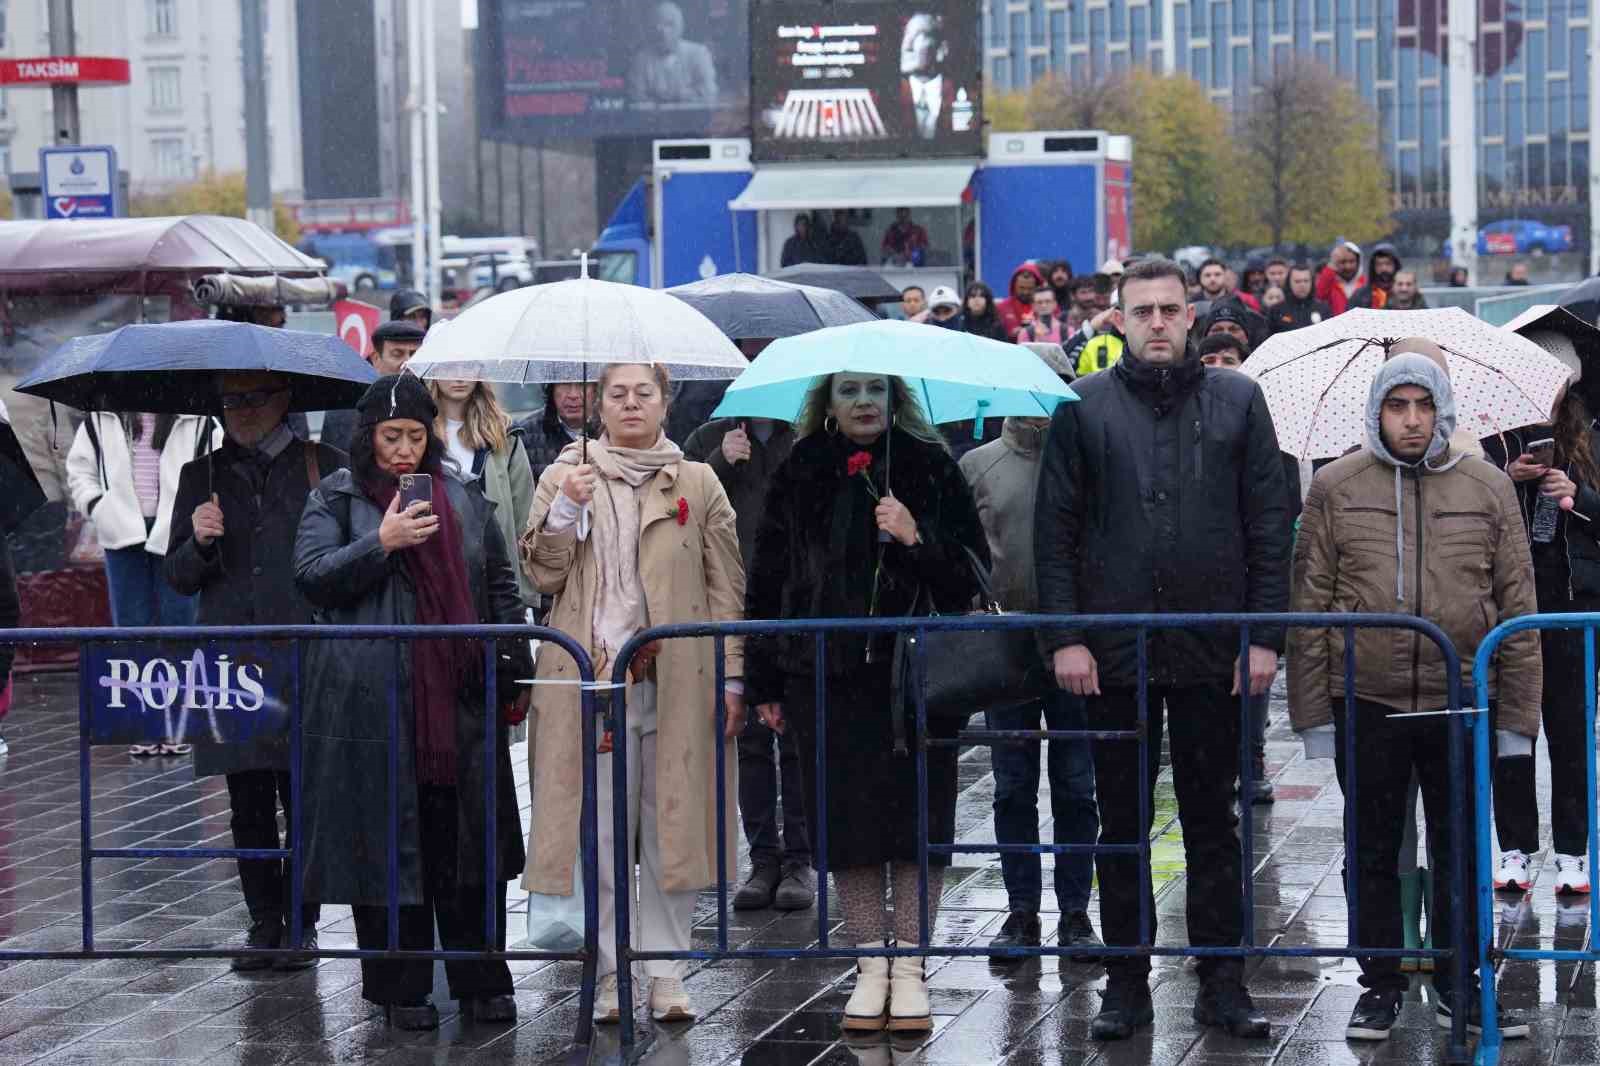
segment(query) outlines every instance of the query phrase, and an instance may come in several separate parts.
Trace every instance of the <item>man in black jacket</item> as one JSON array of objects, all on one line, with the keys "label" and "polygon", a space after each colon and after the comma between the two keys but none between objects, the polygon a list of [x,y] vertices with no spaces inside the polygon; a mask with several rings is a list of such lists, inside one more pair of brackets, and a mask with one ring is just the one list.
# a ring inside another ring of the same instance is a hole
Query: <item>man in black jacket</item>
[{"label": "man in black jacket", "polygon": [[1290,271],[1285,301],[1271,310],[1269,318],[1272,332],[1276,333],[1314,325],[1333,317],[1332,309],[1314,296],[1315,278],[1311,266],[1297,263]]},{"label": "man in black jacket", "polygon": [[[1281,611],[1287,607],[1290,538],[1283,464],[1263,394],[1253,379],[1204,367],[1188,340],[1195,310],[1187,304],[1183,270],[1173,262],[1150,258],[1131,267],[1122,277],[1117,324],[1128,340],[1125,356],[1114,368],[1075,383],[1081,401],[1059,406],[1044,449],[1035,517],[1036,570],[1041,612],[1062,614]],[[1238,632],[1225,629],[1151,630],[1147,644],[1148,737],[1159,738],[1164,703],[1188,869],[1187,912],[1190,941],[1198,946],[1236,946],[1242,938],[1239,891],[1241,856],[1231,813],[1233,779],[1239,770],[1240,688],[1265,693],[1275,675],[1283,633],[1257,626],[1246,662],[1237,662]],[[1063,628],[1040,633],[1060,687],[1087,698],[1088,717],[1101,729],[1136,729],[1140,659],[1136,631]],[[1114,741],[1095,743],[1096,785],[1103,802],[1101,844],[1134,844],[1148,836],[1152,821],[1138,819],[1139,742]],[[1136,855],[1098,855],[1103,933],[1108,946],[1139,944],[1143,906],[1152,943],[1157,928],[1149,882]],[[1243,986],[1240,959],[1206,958],[1198,964],[1202,985],[1193,1015],[1239,1036],[1266,1036],[1268,1028]],[[1092,1032],[1097,1039],[1123,1039],[1153,1020],[1146,956],[1122,956],[1107,962],[1109,982]],[[1152,797],[1160,759],[1159,739],[1146,743],[1147,797]]]},{"label": "man in black jacket", "polygon": [[[312,624],[312,610],[294,586],[293,549],[299,522],[308,494],[321,477],[349,464],[344,451],[295,438],[286,419],[292,391],[284,376],[268,373],[222,374],[218,385],[227,440],[217,451],[183,466],[172,514],[172,529],[164,565],[167,582],[182,595],[199,595],[197,625]],[[232,808],[231,828],[235,848],[272,849],[290,846],[278,833],[278,809],[281,803],[287,821],[292,799],[287,741],[281,737],[240,744],[200,743],[196,751],[197,775],[225,774]],[[240,880],[252,923],[247,940],[249,947],[286,947],[290,924],[290,864],[281,860],[238,860]],[[301,949],[316,950],[318,906],[303,904]],[[234,970],[264,969],[273,964],[260,958],[238,958]],[[306,956],[282,967],[299,968],[315,963]]]}]

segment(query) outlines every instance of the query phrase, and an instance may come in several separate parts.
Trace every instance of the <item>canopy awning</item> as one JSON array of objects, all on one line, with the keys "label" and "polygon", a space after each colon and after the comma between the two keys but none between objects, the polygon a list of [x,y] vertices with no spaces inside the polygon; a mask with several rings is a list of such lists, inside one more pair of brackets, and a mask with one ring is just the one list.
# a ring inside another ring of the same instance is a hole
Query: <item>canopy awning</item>
[{"label": "canopy awning", "polygon": [[758,170],[744,192],[728,205],[735,210],[799,210],[845,208],[920,208],[959,205],[975,170],[971,163],[856,165],[834,163],[826,165],[776,166]]}]

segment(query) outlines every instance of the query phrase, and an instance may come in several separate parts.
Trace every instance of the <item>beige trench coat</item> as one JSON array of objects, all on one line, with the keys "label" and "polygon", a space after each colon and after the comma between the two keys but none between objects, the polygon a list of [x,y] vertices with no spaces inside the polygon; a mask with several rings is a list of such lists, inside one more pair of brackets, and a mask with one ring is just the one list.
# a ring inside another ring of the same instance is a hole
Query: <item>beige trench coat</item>
[{"label": "beige trench coat", "polygon": [[[650,624],[742,620],[745,583],[733,508],[710,465],[685,461],[662,468],[641,499],[639,560]],[[716,884],[714,647],[710,639],[665,640],[656,663],[658,686],[656,779],[659,783],[659,845],[666,891],[698,890]],[[571,894],[582,803],[580,696],[576,685],[547,685],[536,688],[537,711],[531,762],[533,823],[523,887],[550,896]],[[593,656],[599,681],[609,682],[612,668],[591,645],[597,575],[590,540],[579,541],[575,529],[557,534],[542,532],[545,517],[572,463],[558,460],[540,478],[527,530],[520,543],[523,563],[540,591],[555,596],[548,624],[572,635]],[[725,748],[726,875],[731,881],[736,874],[737,758],[735,741],[726,740]],[[541,680],[575,681],[577,667],[562,649],[542,644],[535,676]],[[742,639],[726,640],[726,673],[729,678],[743,677]],[[677,523],[679,498],[687,503],[687,522]],[[609,496],[600,493],[593,506],[609,506]]]}]

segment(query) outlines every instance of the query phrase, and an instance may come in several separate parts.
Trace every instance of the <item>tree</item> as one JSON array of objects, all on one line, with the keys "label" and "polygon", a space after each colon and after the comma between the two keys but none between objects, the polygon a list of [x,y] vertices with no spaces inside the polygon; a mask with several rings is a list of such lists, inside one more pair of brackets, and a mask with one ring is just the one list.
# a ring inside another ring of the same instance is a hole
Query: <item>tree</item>
[{"label": "tree", "polygon": [[[247,218],[246,179],[244,173],[208,174],[199,180],[179,185],[160,193],[137,193],[130,196],[129,214],[136,217],[182,216],[192,214],[209,214]],[[274,200],[274,229],[279,237],[292,244],[300,239],[299,227],[287,205],[280,201]]]},{"label": "tree", "polygon": [[1302,62],[1281,69],[1252,91],[1247,109],[1238,117],[1237,130],[1247,226],[1238,238],[1250,242],[1322,244],[1339,235],[1363,243],[1392,230],[1389,177],[1380,151],[1376,117],[1352,84],[1314,63]]},{"label": "tree", "polygon": [[1024,113],[1027,129],[1099,129],[1133,136],[1135,181],[1134,244],[1139,249],[1168,250],[1186,244],[1221,243],[1232,238],[1241,221],[1239,199],[1232,192],[1236,152],[1230,133],[1227,113],[1194,81],[1184,76],[1164,77],[1142,69],[1089,85],[1075,85],[1059,78],[1038,82],[1028,93]]}]

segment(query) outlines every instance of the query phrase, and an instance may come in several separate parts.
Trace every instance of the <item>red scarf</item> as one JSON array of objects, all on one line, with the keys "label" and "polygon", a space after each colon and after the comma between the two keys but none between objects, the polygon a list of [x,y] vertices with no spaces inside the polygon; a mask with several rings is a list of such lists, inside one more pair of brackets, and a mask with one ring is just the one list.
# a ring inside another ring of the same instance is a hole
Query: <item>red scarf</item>
[{"label": "red scarf", "polygon": [[[415,765],[420,782],[431,785],[456,784],[456,722],[461,691],[479,676],[479,642],[459,639],[420,639],[412,641],[412,664]],[[400,550],[401,562],[415,589],[417,625],[475,625],[479,622],[468,579],[461,526],[447,496],[442,470],[432,469],[432,509],[440,520],[438,532],[421,545]],[[386,476],[380,484],[365,486],[368,497],[385,512],[397,490],[397,480]]]}]

